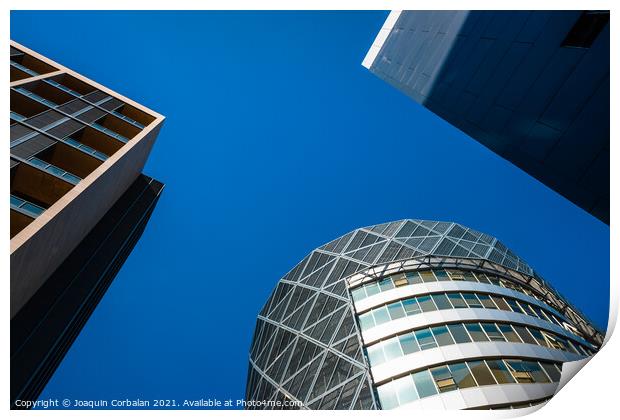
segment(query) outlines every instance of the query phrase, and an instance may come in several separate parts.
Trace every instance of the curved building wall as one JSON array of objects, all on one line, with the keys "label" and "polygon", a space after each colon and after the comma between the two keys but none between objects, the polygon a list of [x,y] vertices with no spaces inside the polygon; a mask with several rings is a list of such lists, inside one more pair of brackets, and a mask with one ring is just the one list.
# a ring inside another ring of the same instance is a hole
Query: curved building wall
[{"label": "curved building wall", "polygon": [[274,405],[258,405],[259,408],[357,409],[384,409],[410,407],[451,409],[517,407],[544,401],[555,393],[562,363],[593,355],[604,337],[575,309],[528,265],[494,238],[454,223],[413,220],[405,220],[359,229],[349,233],[315,250],[281,279],[259,315],[251,349],[246,400],[278,402]]}]

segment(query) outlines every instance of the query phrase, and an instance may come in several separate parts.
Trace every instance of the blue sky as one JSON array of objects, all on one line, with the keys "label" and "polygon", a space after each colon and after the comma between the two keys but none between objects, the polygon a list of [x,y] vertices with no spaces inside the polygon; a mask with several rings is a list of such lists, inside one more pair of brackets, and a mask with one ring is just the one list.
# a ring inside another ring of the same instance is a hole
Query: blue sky
[{"label": "blue sky", "polygon": [[[156,399],[243,398],[249,346],[256,316],[278,279],[314,248],[357,227],[406,218],[455,221],[500,238],[602,328],[607,324],[609,293],[609,228],[368,72],[360,64],[388,12],[11,12],[11,38],[168,117],[144,171],[167,185],[142,238],[40,398],[104,399],[123,398]],[[587,270],[571,268],[574,261],[586,261]]]}]

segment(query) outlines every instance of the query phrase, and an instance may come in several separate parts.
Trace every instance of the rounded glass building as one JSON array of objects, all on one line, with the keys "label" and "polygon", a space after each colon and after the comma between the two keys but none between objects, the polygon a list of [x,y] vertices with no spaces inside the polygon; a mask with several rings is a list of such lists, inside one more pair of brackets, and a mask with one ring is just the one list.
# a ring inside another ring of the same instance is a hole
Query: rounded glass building
[{"label": "rounded glass building", "polygon": [[495,238],[455,223],[415,220],[403,220],[355,230],[313,251],[280,280],[258,317],[250,354],[246,401],[258,401],[257,408],[357,409],[429,408],[466,409],[516,408],[544,402],[553,395],[558,385],[563,363],[592,356],[603,342],[603,335],[528,265]]}]

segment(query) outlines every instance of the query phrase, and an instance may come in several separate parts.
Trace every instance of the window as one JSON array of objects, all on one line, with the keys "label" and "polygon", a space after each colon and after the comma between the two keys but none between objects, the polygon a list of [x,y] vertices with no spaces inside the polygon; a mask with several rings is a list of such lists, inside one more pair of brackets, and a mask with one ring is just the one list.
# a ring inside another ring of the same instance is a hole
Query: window
[{"label": "window", "polygon": [[420,349],[416,340],[414,333],[409,333],[400,337],[400,342],[402,350],[405,355],[419,351]]},{"label": "window", "polygon": [[534,310],[532,309],[531,305],[528,304],[524,302],[523,302],[519,304],[522,305],[520,306],[524,309],[527,314],[533,317],[538,317],[538,316]]},{"label": "window", "polygon": [[494,377],[499,384],[510,383],[514,383],[515,381],[509,371],[505,364],[502,360],[487,360],[487,365],[490,369]]},{"label": "window", "polygon": [[387,307],[390,314],[392,320],[395,320],[400,318],[405,317],[405,311],[404,311],[402,303],[399,301],[388,305]]},{"label": "window", "polygon": [[482,361],[471,361],[467,363],[479,386],[497,384],[494,378],[486,364]]},{"label": "window", "polygon": [[413,380],[416,386],[417,391],[420,398],[431,396],[437,394],[437,390],[429,372],[430,371],[424,370],[425,371],[418,372],[412,375]]},{"label": "window", "polygon": [[419,397],[414,385],[412,377],[408,374],[407,376],[393,381],[393,389],[398,398],[399,405],[403,405],[409,402],[416,401]]},{"label": "window", "polygon": [[365,286],[367,296],[369,297],[373,295],[378,294],[380,291],[379,287],[376,282],[374,282]]},{"label": "window", "polygon": [[464,280],[464,276],[463,276],[462,272],[454,271],[450,271],[452,272],[448,272],[450,276],[453,281],[460,281]]},{"label": "window", "polygon": [[426,329],[416,331],[415,334],[417,340],[421,350],[424,350],[432,348],[437,347],[436,341],[431,333],[430,329],[426,328]]},{"label": "window", "polygon": [[549,383],[550,381],[549,379],[538,363],[533,361],[523,361],[522,364],[526,370],[530,372],[535,382],[540,383]]},{"label": "window", "polygon": [[463,293],[462,295],[466,302],[470,308],[482,308],[482,305],[474,293]]},{"label": "window", "polygon": [[376,366],[380,364],[385,362],[385,357],[383,351],[383,343],[379,343],[369,347],[367,350],[368,356],[371,366]]},{"label": "window", "polygon": [[479,282],[482,283],[487,284],[491,284],[490,280],[489,282],[487,275],[483,273],[477,273],[476,275],[478,279]]},{"label": "window", "polygon": [[354,301],[359,301],[365,298],[366,298],[366,293],[364,288],[358,288],[353,290],[352,291],[352,296]]},{"label": "window", "polygon": [[527,328],[530,333],[535,339],[539,345],[543,346],[547,346],[548,345],[543,335],[539,330],[532,328]]},{"label": "window", "polygon": [[515,325],[514,328],[517,333],[523,342],[526,343],[533,344],[537,344],[533,337],[531,335],[527,330],[525,327]]},{"label": "window", "polygon": [[491,323],[481,323],[482,327],[491,341],[506,341],[502,334],[495,324]]},{"label": "window", "polygon": [[454,308],[467,308],[467,305],[460,294],[458,293],[449,293],[447,295],[450,301]]},{"label": "window", "polygon": [[442,270],[437,270],[433,273],[435,273],[435,275],[439,281],[450,281],[450,277],[448,275],[446,271]]},{"label": "window", "polygon": [[376,325],[380,325],[389,321],[390,321],[390,318],[386,307],[381,307],[372,311],[375,321]]},{"label": "window", "polygon": [[400,274],[398,274],[392,277],[393,282],[395,286],[396,287],[400,287],[404,286],[408,284],[406,275],[402,273]]},{"label": "window", "polygon": [[551,379],[552,382],[558,382],[560,379],[561,375],[561,371],[555,364],[546,362],[540,362],[540,364],[547,374]]},{"label": "window", "polygon": [[477,279],[472,272],[467,271],[462,273],[465,281],[474,282],[478,282]]},{"label": "window", "polygon": [[506,364],[511,372],[516,381],[520,383],[533,383],[534,381],[533,377],[523,364],[521,361],[515,360],[505,360]]},{"label": "window", "polygon": [[412,285],[422,283],[422,279],[420,277],[417,272],[407,272],[406,275],[408,283]]},{"label": "window", "polygon": [[513,342],[521,343],[522,341],[520,340],[518,335],[516,334],[511,325],[503,324],[499,324],[499,328],[500,330],[508,341]]},{"label": "window", "polygon": [[360,322],[361,328],[363,331],[371,328],[375,326],[374,320],[371,313],[369,312],[359,316],[359,320]]},{"label": "window", "polygon": [[496,305],[493,302],[489,295],[483,295],[479,294],[477,296],[481,302],[484,307],[488,309],[497,309]]},{"label": "window", "polygon": [[448,366],[455,381],[459,389],[473,387],[477,385],[470,371],[465,363],[456,363]]},{"label": "window", "polygon": [[418,303],[423,312],[427,312],[434,311],[437,309],[430,296],[422,296],[417,298]]},{"label": "window", "polygon": [[398,407],[398,400],[395,392],[393,388],[393,383],[391,382],[378,387],[377,390],[382,408],[385,409],[390,409]]},{"label": "window", "polygon": [[465,324],[465,327],[474,341],[489,341],[486,335],[483,331],[479,324],[475,324],[471,323],[473,324]]},{"label": "window", "polygon": [[524,314],[524,312],[515,300],[507,298],[503,298],[514,312]]},{"label": "window", "polygon": [[440,393],[451,391],[457,389],[456,383],[450,371],[447,366],[441,366],[430,369],[430,372],[435,382],[436,386]]},{"label": "window", "polygon": [[425,283],[430,282],[435,282],[437,281],[432,271],[423,271],[419,273]]},{"label": "window", "polygon": [[498,308],[498,309],[506,311],[510,311],[511,310],[509,306],[507,304],[502,297],[496,296],[491,296],[492,299]]},{"label": "window", "polygon": [[380,280],[378,284],[379,288],[381,292],[389,290],[393,288],[394,288],[394,286],[390,277],[387,277],[387,278]]},{"label": "window", "polygon": [[446,295],[444,294],[435,294],[431,295],[434,302],[439,310],[448,309],[452,309],[452,306],[449,301]]},{"label": "window", "polygon": [[453,325],[448,325],[448,329],[449,329],[457,344],[458,343],[464,343],[471,342],[471,340],[468,334],[463,325],[459,324],[451,324]]},{"label": "window", "polygon": [[440,326],[436,327],[433,327],[431,330],[439,346],[449,345],[454,344],[454,342],[446,326]]},{"label": "window", "polygon": [[407,315],[411,315],[421,313],[421,310],[415,298],[411,298],[403,301],[403,305]]},{"label": "window", "polygon": [[609,22],[609,11],[584,11],[568,33],[561,45],[562,47],[585,48],[590,48],[593,43],[603,29]]},{"label": "window", "polygon": [[385,355],[386,361],[401,357],[403,355],[397,336],[385,342],[383,347]]}]

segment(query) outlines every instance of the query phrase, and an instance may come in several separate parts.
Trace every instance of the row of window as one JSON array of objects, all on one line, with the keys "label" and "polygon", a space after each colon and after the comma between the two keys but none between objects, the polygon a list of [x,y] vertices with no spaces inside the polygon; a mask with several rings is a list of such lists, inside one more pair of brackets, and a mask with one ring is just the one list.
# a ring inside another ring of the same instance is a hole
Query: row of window
[{"label": "row of window", "polygon": [[35,218],[45,211],[44,208],[11,194],[10,197],[10,202],[11,208],[18,209]]},{"label": "row of window", "polygon": [[36,72],[12,60],[10,60],[10,65],[17,68],[30,75],[31,76],[36,76],[40,75]]},{"label": "row of window", "polygon": [[408,316],[412,316],[424,312],[429,312],[437,310],[467,308],[478,308],[495,309],[529,315],[555,324],[575,334],[576,330],[572,329],[553,314],[535,305],[522,301],[506,297],[481,293],[451,292],[428,294],[404,299],[378,307],[360,315],[359,320],[362,331],[364,331],[387,322]]},{"label": "row of window", "polygon": [[592,355],[591,351],[580,344],[540,329],[513,324],[486,322],[470,322],[468,323],[448,324],[418,329],[380,342],[368,347],[367,352],[371,366],[374,367],[391,360],[416,352],[441,346],[474,342],[480,342],[497,341],[532,344],[579,354],[586,357]]},{"label": "row of window", "polygon": [[454,390],[480,386],[513,383],[545,383],[558,382],[561,375],[561,365],[553,363],[540,361],[532,361],[517,359],[488,359],[453,363],[423,370],[389,382],[376,388],[383,409],[391,409],[419,399]]},{"label": "row of window", "polygon": [[65,170],[54,165],[48,163],[36,157],[32,157],[27,160],[34,165],[63,179],[64,179],[75,185],[82,179],[79,177]]},{"label": "row of window", "polygon": [[[51,108],[55,108],[59,105],[52,101],[44,98],[34,93],[23,87],[16,87],[15,90],[26,96],[39,102]],[[129,139],[122,135],[114,131],[95,122],[92,122],[91,126],[123,142],[124,143],[128,142]]]},{"label": "row of window", "polygon": [[463,281],[490,284],[518,291],[540,300],[539,296],[529,289],[509,280],[489,274],[467,270],[436,270],[415,271],[400,273],[374,281],[365,284],[351,291],[352,295],[354,301],[358,301],[384,291],[403,286],[424,283],[447,281]]},{"label": "row of window", "polygon": [[65,137],[63,141],[70,144],[75,147],[81,150],[102,160],[106,160],[109,156],[103,153],[98,151],[93,148],[82,143],[70,137]]}]

